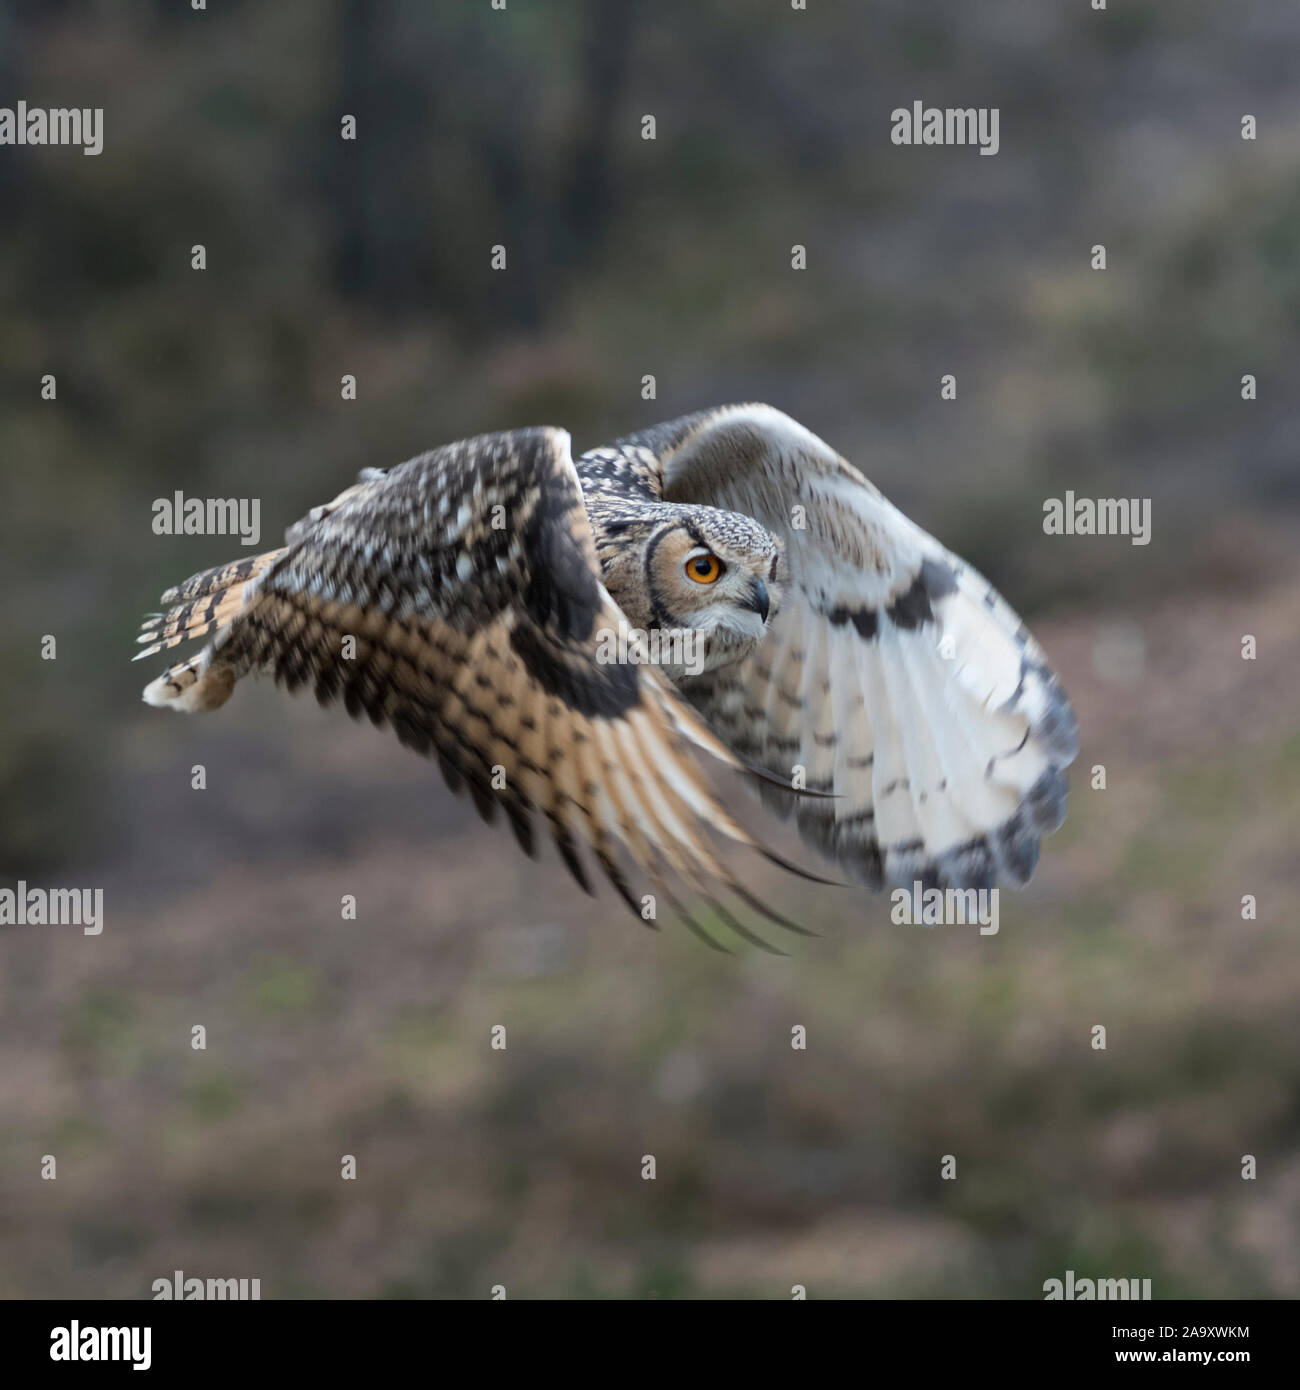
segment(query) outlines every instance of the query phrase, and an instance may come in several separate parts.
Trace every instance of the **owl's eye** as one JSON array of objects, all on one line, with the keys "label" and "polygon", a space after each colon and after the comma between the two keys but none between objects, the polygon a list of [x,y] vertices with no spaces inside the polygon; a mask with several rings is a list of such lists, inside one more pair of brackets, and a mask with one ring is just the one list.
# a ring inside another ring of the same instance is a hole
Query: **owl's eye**
[{"label": "owl's eye", "polygon": [[685,568],[689,578],[698,583],[708,585],[715,583],[721,576],[724,571],[724,564],[712,553],[705,553],[693,557],[687,561]]}]

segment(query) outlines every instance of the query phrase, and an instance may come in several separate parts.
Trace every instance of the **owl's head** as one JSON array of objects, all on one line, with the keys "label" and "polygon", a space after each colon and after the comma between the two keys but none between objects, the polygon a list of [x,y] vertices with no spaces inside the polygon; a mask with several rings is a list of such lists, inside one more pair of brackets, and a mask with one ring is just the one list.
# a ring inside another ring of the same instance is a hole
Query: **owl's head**
[{"label": "owl's head", "polygon": [[769,620],[778,609],[784,582],[784,555],[781,540],[749,517],[713,508],[692,506],[671,509],[677,514],[666,519],[646,537],[642,572],[647,604],[641,617],[649,627],[692,630],[703,637],[703,669],[707,671],[739,659],[763,639]]}]

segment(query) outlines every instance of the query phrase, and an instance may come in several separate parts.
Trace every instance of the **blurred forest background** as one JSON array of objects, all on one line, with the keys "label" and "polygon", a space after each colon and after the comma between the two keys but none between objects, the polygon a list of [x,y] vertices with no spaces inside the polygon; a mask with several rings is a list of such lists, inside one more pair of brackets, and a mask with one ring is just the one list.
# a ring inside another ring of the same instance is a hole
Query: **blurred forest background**
[{"label": "blurred forest background", "polygon": [[[0,929],[0,1295],[145,1297],[164,1275],[259,1277],[266,1296],[611,1296],[838,1296],[1037,1297],[1050,1276],[1152,1277],[1157,1296],[1300,1296],[1300,953],[1295,916],[1300,799],[1300,411],[1300,12],[1290,0],[937,4],[510,0],[285,3],[0,1],[0,104],[103,106],[105,152],[0,147],[0,477],[5,605],[0,670],[0,882],[104,887],[106,930]],[[168,584],[241,551],[228,538],[155,537],[151,503],[172,494],[260,497],[264,542],[355,476],[455,438],[517,424],[562,423],[580,448],[708,404],[749,398],[784,407],[855,462],[913,517],[984,570],[1037,630],[1076,702],[1083,739],[1067,821],[1025,894],[1004,896],[999,936],[891,926],[887,902],[765,879],[762,887],[825,933],[781,958],[711,955],[682,930],[643,931],[612,898],[584,899],[551,857],[531,866],[391,738],[254,685],[213,718],[181,720],[138,703],[160,662],[129,665],[138,619]],[[1001,108],[1000,154],[891,146],[889,112],[914,102]],[[1042,502],[1065,493],[1152,498],[1153,542],[1043,535]]]}]

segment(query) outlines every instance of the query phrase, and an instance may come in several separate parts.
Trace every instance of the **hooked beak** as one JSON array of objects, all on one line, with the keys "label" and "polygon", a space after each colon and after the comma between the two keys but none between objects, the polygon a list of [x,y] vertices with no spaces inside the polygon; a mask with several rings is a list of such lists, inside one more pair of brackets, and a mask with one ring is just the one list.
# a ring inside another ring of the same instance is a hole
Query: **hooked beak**
[{"label": "hooked beak", "polygon": [[770,611],[769,593],[765,584],[762,579],[754,579],[749,589],[744,606],[758,614],[765,624]]}]

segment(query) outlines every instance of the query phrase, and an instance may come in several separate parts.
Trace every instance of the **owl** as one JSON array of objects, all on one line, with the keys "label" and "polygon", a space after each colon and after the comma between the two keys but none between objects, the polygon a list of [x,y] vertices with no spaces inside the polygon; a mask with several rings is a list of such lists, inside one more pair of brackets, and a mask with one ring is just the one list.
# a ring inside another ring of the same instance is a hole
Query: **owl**
[{"label": "owl", "polygon": [[814,879],[746,829],[708,771],[719,766],[752,786],[837,873],[866,889],[1022,886],[1034,872],[1041,838],[1061,825],[1078,734],[1071,706],[1043,651],[989,582],[891,505],[858,470],[800,424],[771,406],[748,404],[712,409],[630,435],[573,460],[567,431],[546,427],[489,434],[447,445],[387,470],[365,469],[354,485],[289,528],[283,548],[201,572],[167,593],[141,634],[142,658],[199,637],[207,644],[145,686],[145,702],[187,712],[216,710],[244,675],[259,674],[392,729],[404,745],[435,758],[453,791],[466,790],[486,821],[500,813],[530,856],[544,827],[579,885],[592,892],[587,855],[639,917],[648,915],[628,876],[636,872],[709,944],[720,944],[681,900],[702,901],[737,934],[765,944],[727,905],[728,895],[787,927],[801,929],[752,894],[723,851],[735,845]]}]

